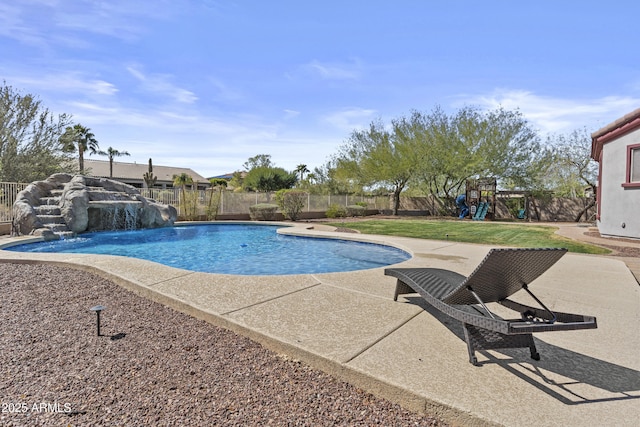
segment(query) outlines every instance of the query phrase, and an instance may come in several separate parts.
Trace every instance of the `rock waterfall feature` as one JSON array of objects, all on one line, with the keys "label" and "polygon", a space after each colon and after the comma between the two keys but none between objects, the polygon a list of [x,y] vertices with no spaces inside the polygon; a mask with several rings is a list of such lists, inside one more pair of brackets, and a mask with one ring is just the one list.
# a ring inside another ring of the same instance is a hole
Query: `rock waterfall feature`
[{"label": "rock waterfall feature", "polygon": [[151,228],[173,225],[177,217],[177,211],[173,206],[161,204],[142,196],[135,187],[111,179],[65,174],[54,174],[45,180],[31,183],[19,193],[13,207],[12,235],[35,235],[42,236],[46,239],[55,239],[88,231]]}]

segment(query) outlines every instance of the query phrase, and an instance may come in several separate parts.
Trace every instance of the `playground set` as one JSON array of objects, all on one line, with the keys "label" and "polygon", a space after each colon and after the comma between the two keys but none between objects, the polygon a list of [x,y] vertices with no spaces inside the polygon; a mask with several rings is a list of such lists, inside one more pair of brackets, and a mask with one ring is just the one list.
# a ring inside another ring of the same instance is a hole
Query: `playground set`
[{"label": "playground set", "polygon": [[455,203],[460,210],[459,218],[463,219],[468,216],[473,220],[481,221],[486,218],[494,220],[496,203],[497,183],[495,178],[480,178],[478,179],[470,179],[466,181],[466,193],[458,196]]}]

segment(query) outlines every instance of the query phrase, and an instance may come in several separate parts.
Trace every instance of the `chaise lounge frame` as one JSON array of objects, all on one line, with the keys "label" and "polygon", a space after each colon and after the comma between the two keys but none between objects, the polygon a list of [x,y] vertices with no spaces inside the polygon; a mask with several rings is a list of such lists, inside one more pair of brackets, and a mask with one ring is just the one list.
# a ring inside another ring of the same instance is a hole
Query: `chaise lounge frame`
[{"label": "chaise lounge frame", "polygon": [[[468,278],[454,271],[432,268],[386,268],[385,275],[397,277],[394,301],[402,294],[417,293],[436,309],[462,322],[470,360],[473,365],[478,365],[475,350],[511,348],[529,348],[533,360],[541,360],[531,333],[598,328],[595,317],[550,311],[530,290],[528,285],[552,266],[566,253],[567,249],[548,248],[492,249]],[[503,319],[489,310],[486,304],[495,302],[520,314],[518,319]],[[511,295],[523,289],[540,307],[532,307],[508,299]]]}]

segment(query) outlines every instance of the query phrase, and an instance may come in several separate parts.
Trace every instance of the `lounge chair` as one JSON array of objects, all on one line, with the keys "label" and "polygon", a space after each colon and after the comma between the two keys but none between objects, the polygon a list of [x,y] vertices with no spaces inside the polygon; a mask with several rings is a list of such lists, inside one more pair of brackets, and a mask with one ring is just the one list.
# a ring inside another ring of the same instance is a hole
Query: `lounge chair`
[{"label": "lounge chair", "polygon": [[[433,268],[386,268],[384,274],[398,278],[393,301],[397,301],[398,295],[417,292],[431,305],[440,311],[462,322],[471,364],[478,365],[475,350],[511,348],[529,348],[533,359],[538,361],[540,357],[533,340],[532,333],[565,330],[592,329],[597,327],[595,317],[556,312],[552,312],[529,290],[528,285],[558,261],[568,251],[564,249],[492,249],[471,275],[467,277],[452,271]],[[521,314],[519,319],[503,319],[489,310],[485,304],[496,302]],[[507,298],[523,288],[536,302],[541,307],[535,308],[507,299]]]}]

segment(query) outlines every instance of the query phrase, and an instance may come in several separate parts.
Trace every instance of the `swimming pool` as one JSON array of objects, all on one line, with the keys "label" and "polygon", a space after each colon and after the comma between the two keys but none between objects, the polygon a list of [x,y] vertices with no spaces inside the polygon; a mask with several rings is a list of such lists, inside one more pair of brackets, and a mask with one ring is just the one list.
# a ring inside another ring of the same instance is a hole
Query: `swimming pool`
[{"label": "swimming pool", "polygon": [[386,266],[404,261],[412,257],[406,252],[393,247],[370,243],[333,239],[280,235],[275,231],[282,226],[243,224],[208,224],[204,225],[185,225],[163,228],[123,231],[85,233],[71,239],[23,244],[4,248],[9,251],[102,254],[120,255],[148,260],[191,271],[240,275],[278,275],[322,273],[360,270]]}]

